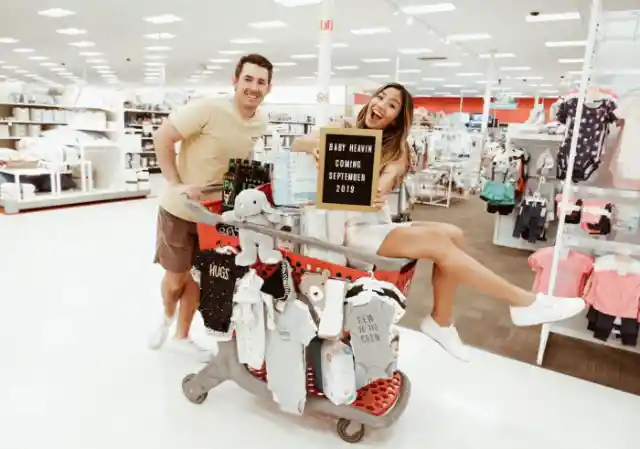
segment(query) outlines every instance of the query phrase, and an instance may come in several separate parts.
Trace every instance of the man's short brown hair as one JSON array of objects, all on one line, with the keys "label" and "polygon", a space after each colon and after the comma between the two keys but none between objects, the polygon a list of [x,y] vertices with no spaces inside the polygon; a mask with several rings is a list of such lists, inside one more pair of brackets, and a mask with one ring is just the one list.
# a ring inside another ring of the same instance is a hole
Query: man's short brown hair
[{"label": "man's short brown hair", "polygon": [[268,82],[271,83],[273,71],[273,66],[271,62],[265,57],[259,54],[249,54],[242,57],[238,62],[235,69],[235,77],[239,78],[243,68],[247,63],[256,65],[265,69],[268,71]]}]

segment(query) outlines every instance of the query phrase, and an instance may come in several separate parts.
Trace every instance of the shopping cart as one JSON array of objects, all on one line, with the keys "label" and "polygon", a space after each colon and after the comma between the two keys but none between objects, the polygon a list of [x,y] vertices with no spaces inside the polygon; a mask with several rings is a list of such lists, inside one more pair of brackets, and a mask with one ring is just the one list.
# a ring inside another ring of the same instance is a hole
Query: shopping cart
[{"label": "shopping cart", "polygon": [[[313,368],[307,367],[307,389],[308,395],[304,413],[326,415],[338,418],[337,433],[345,442],[357,443],[364,437],[366,427],[385,428],[395,423],[405,410],[410,394],[410,381],[404,373],[397,371],[391,379],[381,379],[358,390],[357,400],[353,404],[337,406],[324,397],[315,386]],[[241,222],[225,223],[230,225],[259,232],[279,239],[341,253],[374,266],[372,274],[283,250],[283,255],[292,267],[292,276],[297,287],[303,273],[329,270],[332,277],[352,281],[364,276],[374,275],[377,279],[393,283],[404,293],[408,290],[415,268],[415,261],[404,259],[388,259],[310,238],[254,224]],[[271,398],[272,394],[267,387],[266,379],[268,374],[265,369],[255,370],[239,363],[235,341],[219,342],[219,351],[213,360],[196,374],[188,374],[182,381],[183,392],[189,401],[201,405],[206,399],[209,391],[226,381],[231,380],[244,389],[258,396]],[[202,204],[185,199],[197,222],[201,250],[230,246],[239,248],[237,237],[219,232],[215,226],[221,223],[222,205],[220,201],[206,202]],[[253,268],[265,279],[276,267],[258,263]],[[262,189],[271,201],[270,188]]]}]

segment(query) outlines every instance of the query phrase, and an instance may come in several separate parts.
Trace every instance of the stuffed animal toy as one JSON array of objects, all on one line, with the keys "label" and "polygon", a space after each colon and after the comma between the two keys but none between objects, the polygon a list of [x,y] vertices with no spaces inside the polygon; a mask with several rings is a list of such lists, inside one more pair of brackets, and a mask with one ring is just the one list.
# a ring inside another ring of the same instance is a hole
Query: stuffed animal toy
[{"label": "stuffed animal toy", "polygon": [[[266,196],[262,191],[255,189],[245,189],[236,196],[233,210],[222,213],[222,222],[238,221],[270,227],[279,221],[279,217],[269,203]],[[282,260],[282,253],[275,249],[275,238],[247,229],[239,229],[239,241],[241,250],[236,256],[235,262],[239,266],[252,266],[259,257],[262,262],[268,264],[276,264]]]},{"label": "stuffed animal toy", "polygon": [[330,277],[330,273],[327,269],[320,273],[310,273],[308,272],[302,275],[299,286],[300,291],[310,302],[316,310],[320,312],[324,310],[326,301],[325,296],[325,284]]}]

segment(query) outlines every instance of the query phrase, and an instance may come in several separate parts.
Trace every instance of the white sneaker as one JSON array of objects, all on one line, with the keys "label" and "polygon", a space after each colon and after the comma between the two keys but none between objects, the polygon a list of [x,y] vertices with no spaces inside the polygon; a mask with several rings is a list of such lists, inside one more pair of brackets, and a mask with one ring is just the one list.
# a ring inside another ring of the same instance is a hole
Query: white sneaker
[{"label": "white sneaker", "polygon": [[452,356],[466,362],[470,360],[471,358],[469,347],[463,343],[454,325],[451,325],[447,327],[442,327],[430,316],[423,320],[420,326],[420,330],[436,342]]},{"label": "white sneaker", "polygon": [[189,338],[183,339],[172,338],[168,344],[168,348],[173,351],[187,355],[198,362],[203,363],[209,363],[213,358],[213,354],[209,351],[202,348],[190,339]]},{"label": "white sneaker", "polygon": [[528,326],[564,320],[572,317],[578,314],[584,310],[586,306],[584,300],[580,298],[568,298],[554,297],[540,293],[536,295],[536,299],[531,305],[523,307],[510,307],[511,318],[513,323],[517,326]]},{"label": "white sneaker", "polygon": [[164,316],[162,321],[158,328],[151,334],[148,344],[150,349],[156,350],[163,346],[168,336],[171,327],[175,320],[175,315],[171,318]]}]

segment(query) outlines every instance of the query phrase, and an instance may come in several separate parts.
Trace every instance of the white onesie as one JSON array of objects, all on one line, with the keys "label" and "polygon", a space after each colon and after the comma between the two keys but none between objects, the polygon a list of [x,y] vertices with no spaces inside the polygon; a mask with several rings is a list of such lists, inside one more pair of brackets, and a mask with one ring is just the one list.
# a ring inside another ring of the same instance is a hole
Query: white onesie
[{"label": "white onesie", "polygon": [[276,317],[276,329],[269,331],[267,339],[266,362],[268,386],[275,400],[283,411],[294,414],[302,414],[306,403],[307,387],[307,378],[305,354],[305,348],[317,334],[317,327],[313,321],[307,305],[297,300],[290,300],[286,304],[282,313]]}]

